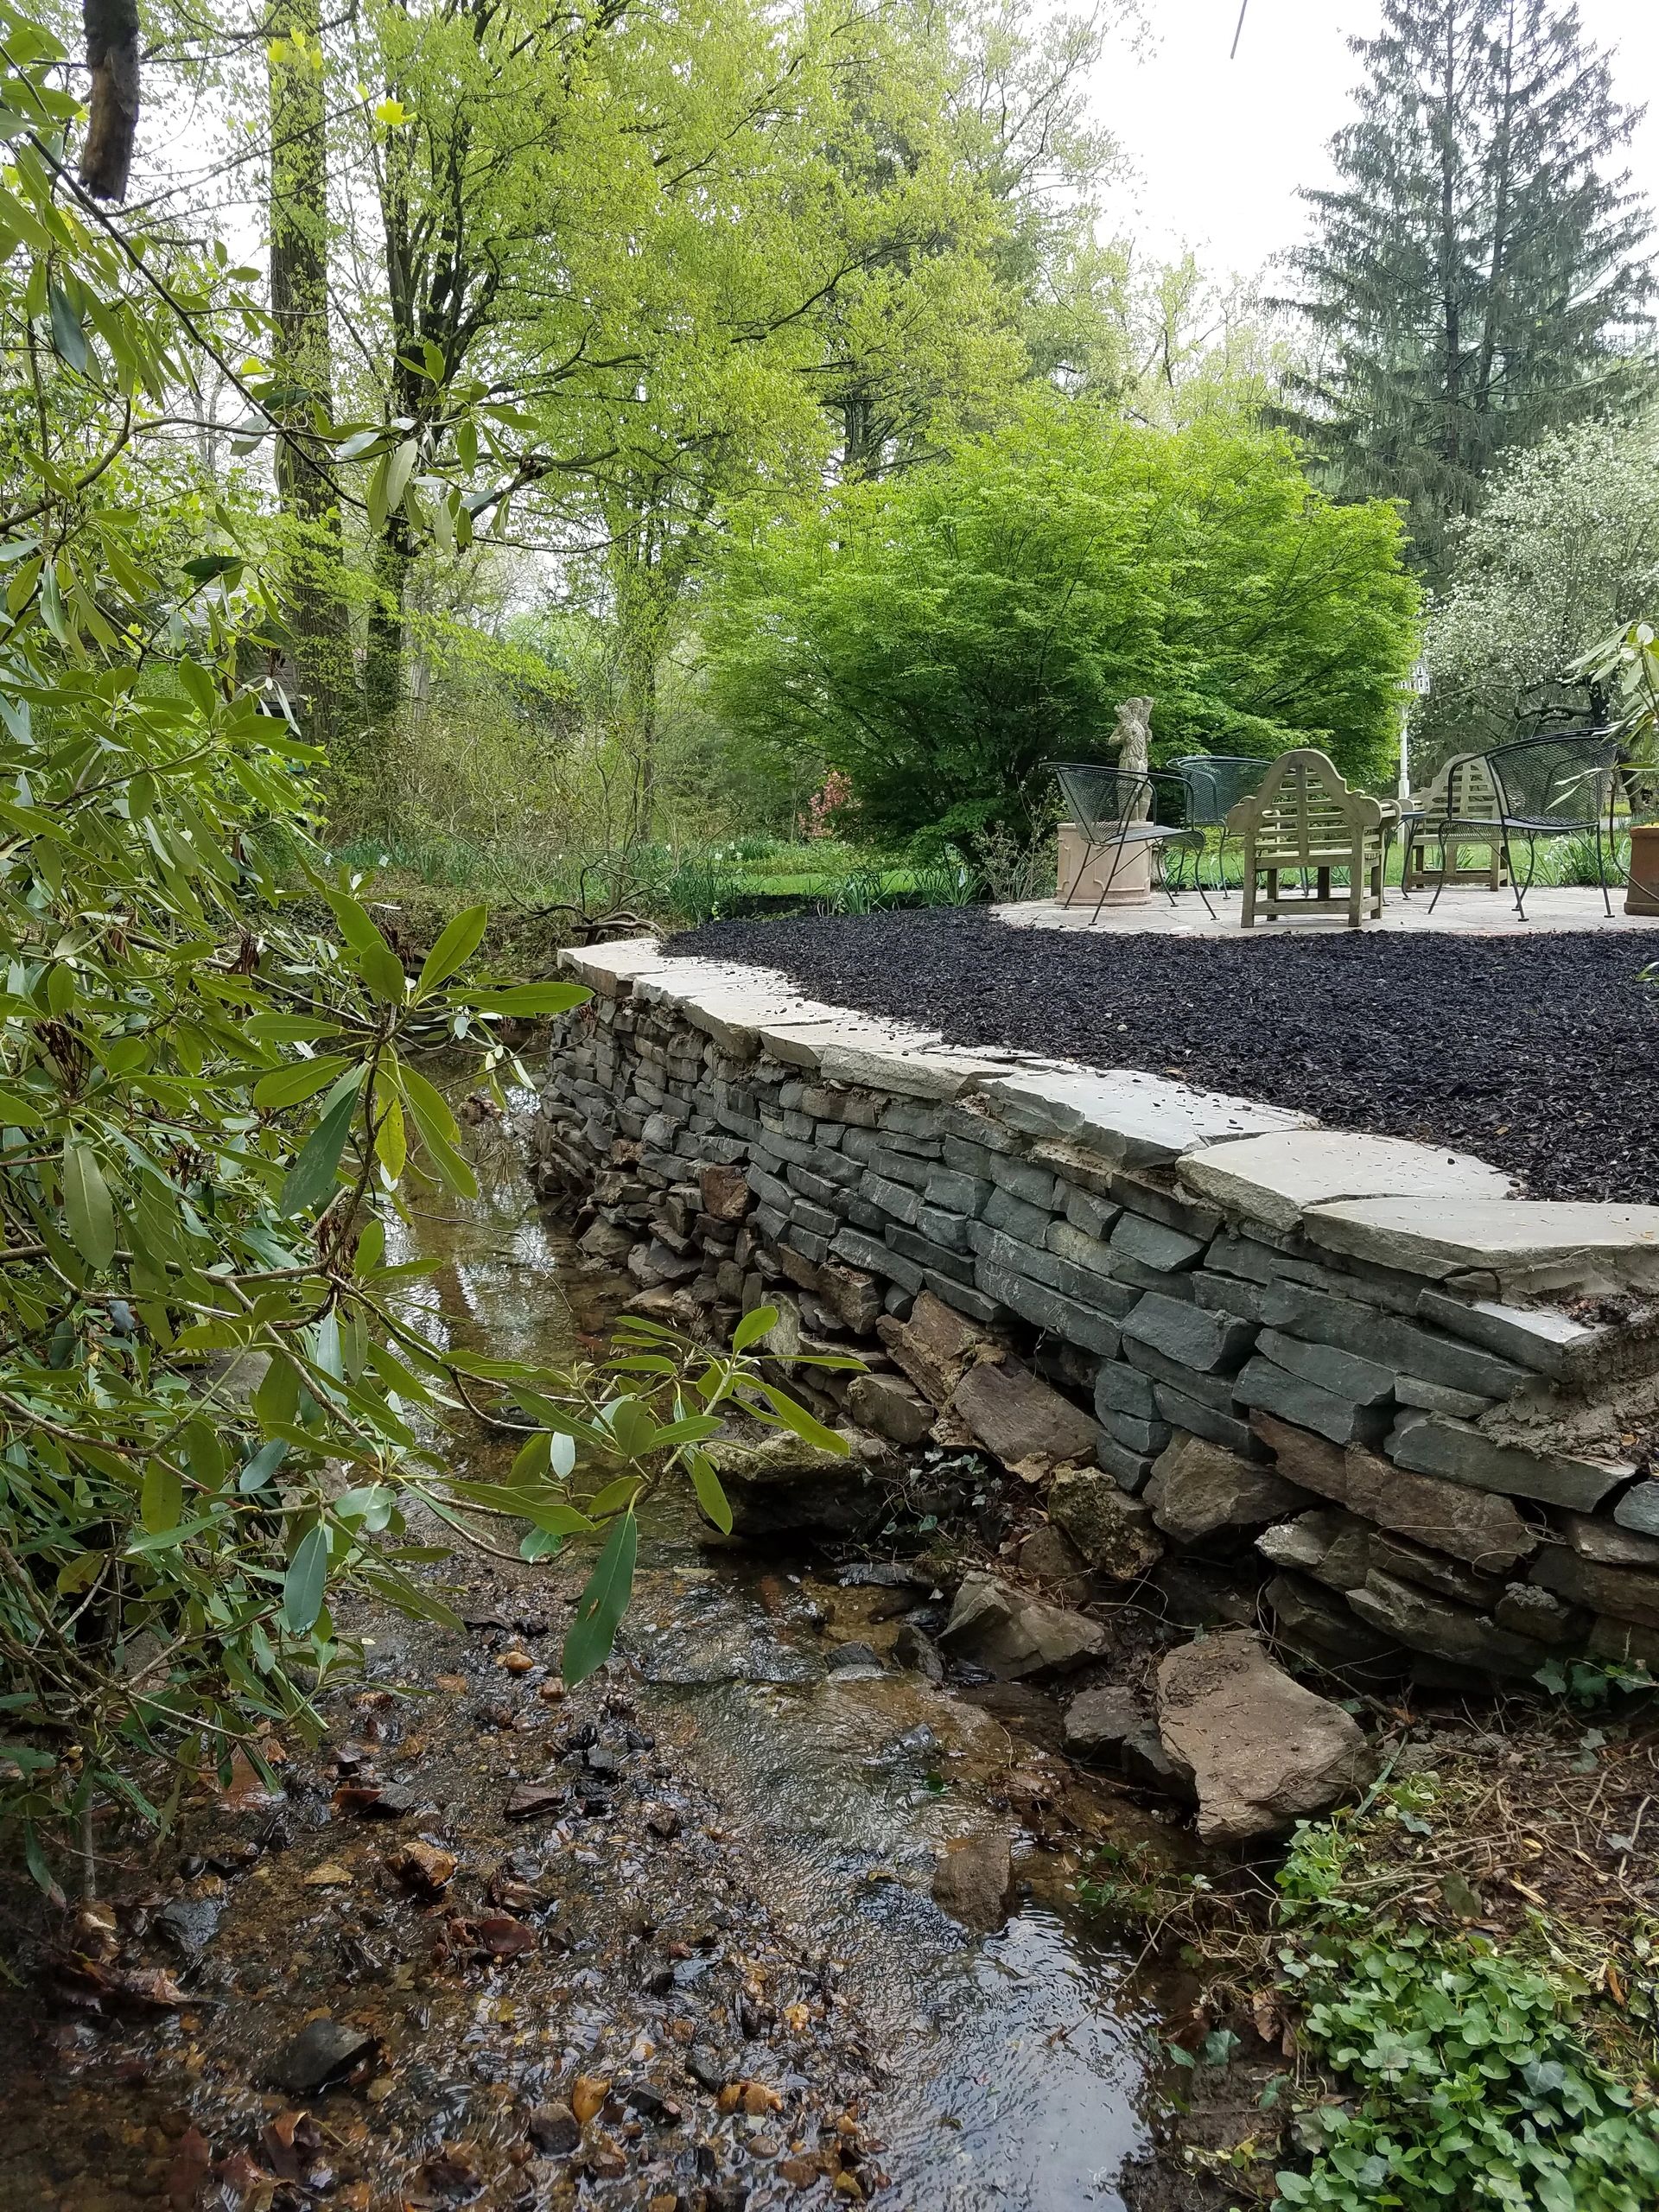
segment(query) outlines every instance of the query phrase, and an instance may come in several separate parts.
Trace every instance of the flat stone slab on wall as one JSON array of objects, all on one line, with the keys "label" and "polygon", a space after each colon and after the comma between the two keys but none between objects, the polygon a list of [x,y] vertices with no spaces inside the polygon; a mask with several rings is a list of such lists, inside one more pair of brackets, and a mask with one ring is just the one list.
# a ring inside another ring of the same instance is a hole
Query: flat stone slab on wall
[{"label": "flat stone slab on wall", "polygon": [[[1331,1500],[1347,1535],[1319,1547],[1293,1513],[1261,1538],[1287,1635],[1360,1655],[1405,1645],[1451,1681],[1511,1675],[1534,1649],[1624,1649],[1659,1629],[1659,1563],[1628,1553],[1659,1527],[1659,1489],[1614,1444],[1659,1408],[1658,1209],[1532,1203],[1477,1158],[1316,1125],[1309,1118],[1154,1076],[944,1047],[934,1035],[806,1000],[767,971],[667,957],[647,939],[563,957],[596,998],[558,1025],[536,1142],[543,1182],[573,1192],[590,1215],[593,1247],[723,1329],[743,1306],[791,1300],[790,1327],[869,1338],[916,1309],[960,1316],[950,1387],[940,1392],[904,1332],[887,1340],[911,1382],[864,1389],[859,1405],[912,1440],[979,1441],[1037,1484],[1091,1457],[1128,1504],[1181,1436],[1237,1462],[1239,1493]],[[1142,1573],[1159,1545],[1121,1547],[1113,1573]],[[1581,1319],[1565,1303],[1589,1296],[1615,1307]],[[1187,1541],[1154,1488],[1165,1541]],[[1033,1407],[1043,1409],[1041,1449],[1030,1446]]]}]

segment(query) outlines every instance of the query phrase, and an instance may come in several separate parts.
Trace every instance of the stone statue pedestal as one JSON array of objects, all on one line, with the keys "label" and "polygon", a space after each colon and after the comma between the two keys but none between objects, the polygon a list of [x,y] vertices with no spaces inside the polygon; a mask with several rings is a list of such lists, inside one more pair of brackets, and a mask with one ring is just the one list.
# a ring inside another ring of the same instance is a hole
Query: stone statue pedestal
[{"label": "stone statue pedestal", "polygon": [[1143,845],[1122,852],[1115,846],[1090,852],[1079,825],[1064,822],[1058,825],[1057,899],[1063,906],[1086,906],[1092,910],[1109,874],[1111,881],[1103,903],[1108,907],[1146,903],[1152,893],[1149,849]]}]

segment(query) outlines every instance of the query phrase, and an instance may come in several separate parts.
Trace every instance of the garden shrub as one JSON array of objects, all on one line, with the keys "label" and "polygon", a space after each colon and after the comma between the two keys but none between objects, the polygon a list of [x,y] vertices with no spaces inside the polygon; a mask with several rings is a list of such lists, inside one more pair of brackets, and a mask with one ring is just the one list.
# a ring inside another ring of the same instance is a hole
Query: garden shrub
[{"label": "garden shrub", "polygon": [[812,518],[759,536],[735,551],[705,628],[713,699],[741,740],[772,755],[822,758],[850,778],[856,801],[844,816],[872,839],[969,836],[990,822],[1027,838],[1039,821],[1050,758],[1106,759],[1118,701],[1152,696],[1154,761],[1198,749],[1271,754],[1294,743],[1320,744],[1357,779],[1388,775],[1398,735],[1398,686],[1414,650],[1417,588],[1401,567],[1399,518],[1387,502],[1336,507],[1310,490],[1284,438],[1217,422],[1168,432],[1115,421],[1086,404],[1052,402],[936,465],[884,482],[845,486]]}]

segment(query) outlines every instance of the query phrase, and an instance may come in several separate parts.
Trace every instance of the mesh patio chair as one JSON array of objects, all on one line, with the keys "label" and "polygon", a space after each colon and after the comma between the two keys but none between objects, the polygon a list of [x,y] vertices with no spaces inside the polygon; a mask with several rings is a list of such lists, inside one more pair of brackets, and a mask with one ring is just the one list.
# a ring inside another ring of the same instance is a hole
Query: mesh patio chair
[{"label": "mesh patio chair", "polygon": [[1259,756],[1198,755],[1179,757],[1172,765],[1187,784],[1186,823],[1207,832],[1213,829],[1220,832],[1215,849],[1215,886],[1224,896],[1229,894],[1224,869],[1228,815],[1237,802],[1256,791],[1271,762]]},{"label": "mesh patio chair", "polygon": [[[1491,830],[1479,835],[1459,834],[1462,826],[1472,820],[1496,821],[1500,810],[1497,789],[1484,754],[1475,751],[1453,756],[1442,764],[1425,793],[1411,798],[1402,815],[1402,891],[1406,896],[1427,887],[1433,871],[1427,866],[1427,848],[1440,847],[1440,874],[1454,885],[1480,885],[1497,892],[1510,881],[1510,855],[1501,833]],[[1459,865],[1461,843],[1487,847],[1489,856],[1485,864],[1466,868]]]},{"label": "mesh patio chair", "polygon": [[[1257,792],[1236,803],[1227,826],[1243,841],[1243,927],[1254,928],[1260,906],[1268,920],[1319,918],[1345,910],[1349,927],[1358,928],[1367,915],[1380,919],[1383,903],[1383,869],[1389,836],[1399,817],[1396,806],[1350,788],[1329,757],[1314,748],[1296,748],[1272,761]],[[1281,894],[1279,878],[1293,871],[1315,878],[1315,891]],[[1337,871],[1346,873],[1346,888],[1339,893],[1332,888]],[[1258,879],[1266,876],[1266,894],[1258,892]]]},{"label": "mesh patio chair", "polygon": [[[1195,860],[1195,886],[1212,920],[1215,913],[1198,873],[1205,842],[1203,831],[1188,827],[1183,819],[1158,821],[1158,812],[1184,817],[1188,790],[1182,777],[1165,772],[1133,772],[1087,764],[1051,762],[1065,805],[1081,832],[1085,850],[1080,876],[1097,854],[1105,858],[1105,872],[1090,925],[1096,922],[1127,859],[1145,851],[1156,869],[1158,883],[1173,905],[1179,885],[1179,855],[1192,851]],[[1172,850],[1178,855],[1175,883],[1170,883],[1164,856]]]},{"label": "mesh patio chair", "polygon": [[[1501,746],[1484,755],[1497,798],[1497,808],[1482,819],[1447,817],[1446,830],[1466,839],[1496,832],[1511,855],[1511,874],[1518,917],[1525,920],[1524,898],[1533,885],[1540,843],[1566,838],[1594,839],[1599,880],[1609,917],[1612,912],[1606,864],[1614,849],[1614,817],[1620,790],[1618,739],[1607,732],[1560,732]],[[1526,875],[1522,882],[1514,864],[1517,840],[1528,841]],[[1432,913],[1446,880],[1447,846],[1442,842],[1442,868],[1430,909]]]}]

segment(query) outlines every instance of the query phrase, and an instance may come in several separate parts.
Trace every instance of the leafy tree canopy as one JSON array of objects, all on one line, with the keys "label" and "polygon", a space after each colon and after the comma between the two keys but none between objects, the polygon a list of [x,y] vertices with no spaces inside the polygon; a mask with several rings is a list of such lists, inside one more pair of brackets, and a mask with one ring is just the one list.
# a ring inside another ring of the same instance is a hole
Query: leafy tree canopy
[{"label": "leafy tree canopy", "polygon": [[1023,829],[1040,804],[1046,760],[1103,758],[1119,700],[1140,693],[1154,697],[1154,759],[1202,749],[1270,754],[1294,743],[1319,742],[1353,776],[1385,772],[1397,728],[1397,688],[1414,647],[1417,593],[1401,565],[1399,518],[1386,502],[1338,507],[1309,491],[1287,439],[1217,420],[1170,432],[1123,423],[1087,404],[1033,405],[1012,430],[965,444],[950,461],[887,483],[846,487],[809,522],[756,532],[733,558],[706,632],[716,701],[740,734],[779,753],[813,751],[852,778],[861,827],[874,837],[964,830],[996,819]]},{"label": "leafy tree canopy", "polygon": [[1449,753],[1513,738],[1528,700],[1573,683],[1578,660],[1611,632],[1644,614],[1659,601],[1659,412],[1651,411],[1632,426],[1592,424],[1552,436],[1507,461],[1492,477],[1478,514],[1453,536],[1446,590],[1430,612],[1425,643],[1433,686],[1416,721],[1413,748],[1423,767]]},{"label": "leafy tree canopy", "polygon": [[1384,0],[1378,34],[1351,41],[1366,72],[1357,116],[1331,143],[1338,184],[1307,194],[1315,232],[1299,260],[1302,308],[1321,353],[1302,385],[1306,427],[1337,486],[1347,495],[1389,494],[1408,501],[1415,558],[1432,571],[1440,563],[1447,520],[1472,510],[1481,479],[1501,452],[1598,411],[1645,373],[1651,338],[1650,210],[1630,186],[1623,155],[1639,115],[1615,98],[1609,58],[1586,38],[1576,7],[1544,0]]},{"label": "leafy tree canopy", "polygon": [[[0,1821],[18,1824],[37,1880],[56,1888],[51,1832],[79,1815],[92,1872],[100,1812],[116,1802],[152,1816],[269,1728],[315,1734],[317,1691],[360,1655],[334,1617],[342,1588],[455,1626],[407,1512],[531,1559],[592,1537],[601,1551],[564,1649],[572,1678],[603,1662],[630,1586],[639,1498],[671,1470],[683,1471],[711,1519],[730,1521],[702,1446],[732,1403],[837,1446],[744,1355],[776,1317],[749,1314],[728,1358],[635,1321],[618,1360],[565,1376],[468,1354],[411,1319],[397,1239],[411,1194],[476,1188],[430,1055],[437,1046],[475,1050],[487,1077],[509,1059],[507,1025],[570,1007],[587,995],[567,982],[499,983],[476,972],[484,908],[458,913],[417,965],[310,841],[317,749],[300,741],[269,673],[278,627],[262,563],[227,505],[159,532],[143,519],[154,478],[130,458],[197,406],[207,368],[236,379],[257,423],[307,461],[330,452],[328,432],[279,427],[226,353],[264,326],[244,271],[98,207],[64,159],[79,103],[60,87],[61,50],[24,14],[1,0],[0,346],[28,383],[0,456]],[[500,1482],[462,1479],[436,1446],[434,1421],[465,1403],[504,1446]],[[277,855],[328,923],[308,927]]]}]

